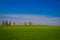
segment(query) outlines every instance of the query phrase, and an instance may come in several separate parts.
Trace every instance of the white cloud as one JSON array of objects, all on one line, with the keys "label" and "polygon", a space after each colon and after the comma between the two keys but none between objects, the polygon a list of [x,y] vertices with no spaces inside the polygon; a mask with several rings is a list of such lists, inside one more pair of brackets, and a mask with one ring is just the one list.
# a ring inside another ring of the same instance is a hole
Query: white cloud
[{"label": "white cloud", "polygon": [[[38,24],[51,25],[60,25],[60,17],[50,17],[42,15],[26,15],[20,14],[22,15],[18,14],[20,15],[14,14],[9,14],[11,15],[7,14],[9,15],[0,15],[2,18],[3,19],[0,19],[1,20],[9,20],[10,22],[10,19],[13,23],[14,21],[18,24],[21,24],[19,23],[23,24],[25,22],[30,22],[31,21],[33,23]],[[4,17],[5,17],[5,18],[4,19]]]}]

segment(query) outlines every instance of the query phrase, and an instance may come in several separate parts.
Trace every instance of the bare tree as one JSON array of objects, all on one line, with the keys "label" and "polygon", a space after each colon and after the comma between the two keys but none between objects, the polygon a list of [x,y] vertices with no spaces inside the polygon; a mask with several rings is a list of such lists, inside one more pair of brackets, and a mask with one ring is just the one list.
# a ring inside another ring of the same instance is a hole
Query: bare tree
[{"label": "bare tree", "polygon": [[29,22],[29,25],[32,25],[32,22]]},{"label": "bare tree", "polygon": [[5,25],[8,25],[8,20],[6,20],[5,23]]},{"label": "bare tree", "polygon": [[27,25],[25,21],[24,25]]},{"label": "bare tree", "polygon": [[11,21],[10,20],[9,25],[11,25]]},{"label": "bare tree", "polygon": [[5,24],[3,19],[2,24],[3,26]]},{"label": "bare tree", "polygon": [[14,21],[13,25],[16,25]]}]

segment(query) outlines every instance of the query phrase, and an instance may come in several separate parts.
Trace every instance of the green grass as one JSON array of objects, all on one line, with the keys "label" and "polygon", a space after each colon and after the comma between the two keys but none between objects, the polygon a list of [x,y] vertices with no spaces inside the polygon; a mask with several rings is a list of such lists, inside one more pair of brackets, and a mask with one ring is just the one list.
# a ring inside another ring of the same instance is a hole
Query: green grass
[{"label": "green grass", "polygon": [[53,26],[40,26],[36,25],[34,26],[13,26],[9,27],[8,25],[8,27],[0,26],[0,40],[60,40],[60,27],[56,26],[57,27]]}]

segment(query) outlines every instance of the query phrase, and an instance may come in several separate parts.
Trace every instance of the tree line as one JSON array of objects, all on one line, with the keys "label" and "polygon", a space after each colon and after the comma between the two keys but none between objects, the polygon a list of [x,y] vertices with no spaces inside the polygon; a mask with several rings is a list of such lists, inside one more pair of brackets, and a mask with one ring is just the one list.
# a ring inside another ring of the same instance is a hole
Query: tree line
[{"label": "tree line", "polygon": [[[11,20],[9,23],[8,20],[4,21],[3,19],[2,24],[3,25],[10,25],[11,26],[12,25]],[[13,22],[13,25],[15,25],[15,22]]]},{"label": "tree line", "polygon": [[[11,23],[11,20],[9,23],[8,20],[6,20],[4,21],[3,19],[2,24],[3,25],[7,25],[11,26],[12,25],[16,25],[16,23],[15,22]],[[32,22],[26,23],[25,21],[24,25],[32,25]]]}]

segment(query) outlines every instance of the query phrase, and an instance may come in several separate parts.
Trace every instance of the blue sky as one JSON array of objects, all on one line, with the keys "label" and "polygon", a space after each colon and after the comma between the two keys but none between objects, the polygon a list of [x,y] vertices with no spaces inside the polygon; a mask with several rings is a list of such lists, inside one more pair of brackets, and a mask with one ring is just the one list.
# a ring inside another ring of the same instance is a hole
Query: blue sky
[{"label": "blue sky", "polygon": [[[10,16],[10,18],[15,19],[17,18],[11,17],[11,15],[15,16],[15,15],[18,16],[18,15],[25,15],[25,16],[28,16],[30,18],[31,17],[31,14],[33,16],[32,20],[34,17],[39,16],[41,20],[42,17],[41,17],[41,15],[44,17],[44,16],[47,16],[47,17],[45,17],[46,18],[50,19],[50,18],[54,20],[56,20],[57,23],[60,22],[60,21],[57,20],[60,20],[60,1],[59,0],[0,0],[0,20],[1,20],[5,18],[6,19],[7,18],[8,20],[9,16]],[[6,15],[9,15],[9,16],[6,16]],[[48,20],[52,22],[51,20]],[[22,19],[19,18],[20,20]],[[28,16],[29,14],[30,16]],[[23,16],[21,18],[24,17]],[[23,20],[25,20],[25,18]],[[27,18],[26,20],[28,20]],[[40,22],[43,23],[43,22]],[[34,15],[36,15],[34,16]],[[38,19],[39,20],[39,18]],[[11,14],[11,15],[10,14]],[[2,15],[2,16],[1,15]],[[4,15],[4,16],[3,16]],[[44,19],[44,18],[43,18]],[[46,20],[47,21],[47,20]],[[55,22],[55,21],[54,22]],[[58,22],[57,21],[58,21]],[[46,23],[46,22],[45,22]],[[47,24],[48,24],[48,23]],[[51,24],[51,23],[50,24]]]},{"label": "blue sky", "polygon": [[13,14],[34,14],[38,15],[42,14],[42,15],[55,16],[60,17],[60,1],[56,0],[0,0],[0,14],[3,14],[1,13],[6,14],[10,14],[8,13]]}]

